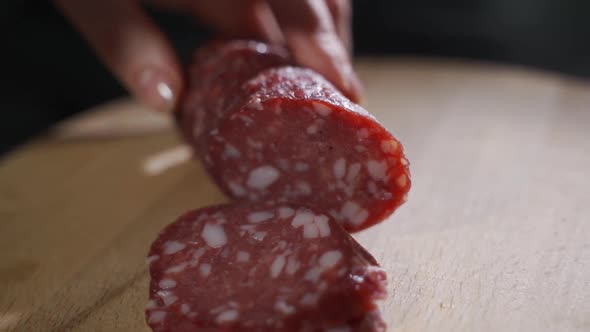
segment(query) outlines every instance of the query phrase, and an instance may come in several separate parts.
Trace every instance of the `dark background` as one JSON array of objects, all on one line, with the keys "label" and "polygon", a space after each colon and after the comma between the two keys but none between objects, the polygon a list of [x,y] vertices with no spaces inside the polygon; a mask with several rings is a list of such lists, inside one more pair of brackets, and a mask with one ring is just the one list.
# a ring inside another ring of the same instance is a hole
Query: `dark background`
[{"label": "dark background", "polygon": [[[469,58],[525,65],[582,77],[590,77],[590,0],[497,0],[445,1],[429,0],[407,1],[385,0],[360,0],[354,2],[355,54],[443,56]],[[0,70],[0,106],[3,117],[0,121],[0,155],[45,129],[53,123],[100,102],[126,93],[97,60],[81,38],[48,1],[4,0],[0,6],[0,21],[4,25],[0,33],[2,40]],[[150,13],[169,35],[181,58],[185,60],[193,49],[208,38],[209,32],[189,18],[150,9]]]}]

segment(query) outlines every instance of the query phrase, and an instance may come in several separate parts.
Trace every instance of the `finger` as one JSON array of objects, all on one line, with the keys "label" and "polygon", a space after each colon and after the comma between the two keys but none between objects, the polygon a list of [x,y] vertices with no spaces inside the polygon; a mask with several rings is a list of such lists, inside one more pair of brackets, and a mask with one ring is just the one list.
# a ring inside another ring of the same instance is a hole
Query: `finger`
[{"label": "finger", "polygon": [[253,5],[253,12],[255,23],[259,28],[260,34],[263,40],[271,43],[278,44],[285,44],[285,40],[277,21],[270,7],[267,2],[263,1],[256,1]]},{"label": "finger", "polygon": [[182,88],[182,78],[180,68],[173,51],[163,34],[145,14],[137,2],[133,1],[107,0],[98,1],[90,0],[57,0],[57,4],[64,14],[81,33],[101,59],[122,83],[142,102],[153,108],[168,111],[173,109]]},{"label": "finger", "polygon": [[336,32],[342,41],[349,53],[352,54],[353,47],[352,30],[351,32],[352,24],[352,12],[350,0],[326,0],[326,3],[331,14],[335,27]]},{"label": "finger", "polygon": [[275,16],[287,43],[298,63],[315,70],[323,75],[353,101],[359,101],[361,94],[361,87],[358,79],[352,68],[351,62],[346,48],[336,33],[334,24],[329,9],[324,1],[304,0],[297,1],[269,0],[270,6]]}]

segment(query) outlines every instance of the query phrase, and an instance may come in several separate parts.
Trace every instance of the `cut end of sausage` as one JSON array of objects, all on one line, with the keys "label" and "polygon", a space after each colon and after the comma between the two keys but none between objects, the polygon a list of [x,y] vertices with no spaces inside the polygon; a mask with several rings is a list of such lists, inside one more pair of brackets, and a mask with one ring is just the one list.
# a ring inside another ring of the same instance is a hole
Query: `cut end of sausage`
[{"label": "cut end of sausage", "polygon": [[232,197],[254,201],[273,199],[302,202],[314,205],[337,220],[349,231],[359,231],[385,219],[402,204],[411,184],[407,160],[403,153],[402,145],[368,113],[359,107],[350,103],[337,93],[327,88],[329,84],[312,71],[290,67],[266,70],[247,84],[248,100],[222,118],[214,131],[209,132],[206,154],[212,166],[210,171],[218,184]]},{"label": "cut end of sausage", "polygon": [[348,331],[380,331],[381,324],[375,311],[375,300],[383,298],[386,287],[385,274],[370,255],[332,218],[313,209],[283,202],[277,203],[233,204],[200,209],[186,214],[164,229],[153,244],[148,257],[151,278],[150,289],[150,300],[146,309],[146,320],[154,331],[192,331],[199,329],[234,331],[329,331],[341,327]]}]

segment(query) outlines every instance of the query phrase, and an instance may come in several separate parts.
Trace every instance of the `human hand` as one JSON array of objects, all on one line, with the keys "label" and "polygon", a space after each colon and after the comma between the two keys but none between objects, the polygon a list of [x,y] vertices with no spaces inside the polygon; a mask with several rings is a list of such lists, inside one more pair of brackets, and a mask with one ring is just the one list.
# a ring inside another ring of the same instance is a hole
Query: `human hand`
[{"label": "human hand", "polygon": [[[350,56],[351,44],[351,12],[349,0],[216,0],[212,1],[194,0],[151,0],[150,3],[161,7],[190,13],[224,35],[230,37],[255,38],[287,45],[298,64],[313,69],[322,74],[352,100],[358,101],[361,94],[361,84],[352,68]],[[130,0],[56,0],[57,6],[81,33],[94,49],[99,57],[121,82],[141,101],[154,108],[162,110],[173,110],[183,88],[182,71],[180,65],[170,44],[162,32],[143,11],[138,1]]]}]

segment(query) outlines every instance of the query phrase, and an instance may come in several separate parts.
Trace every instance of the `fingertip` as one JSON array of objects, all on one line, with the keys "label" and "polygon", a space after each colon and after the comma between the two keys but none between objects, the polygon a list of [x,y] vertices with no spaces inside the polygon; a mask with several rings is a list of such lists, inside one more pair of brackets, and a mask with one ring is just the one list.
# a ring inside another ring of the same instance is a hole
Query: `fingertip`
[{"label": "fingertip", "polygon": [[350,73],[350,74],[346,84],[347,85],[346,89],[348,92],[350,100],[358,104],[362,104],[364,97],[364,89],[360,80],[354,71]]},{"label": "fingertip", "polygon": [[326,78],[334,84],[346,96],[354,102],[358,102],[362,99],[363,90],[361,82],[354,70],[351,59],[344,44],[340,38],[332,32],[318,33],[312,40],[315,45],[318,52],[315,56],[316,59],[324,59],[323,63],[317,62],[309,62],[315,70],[326,76]]}]

